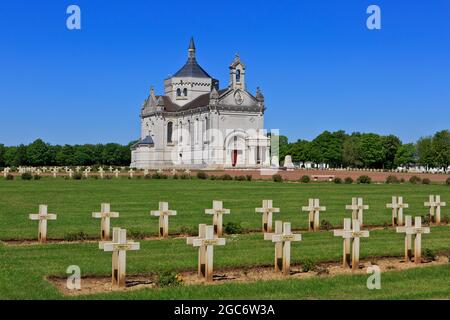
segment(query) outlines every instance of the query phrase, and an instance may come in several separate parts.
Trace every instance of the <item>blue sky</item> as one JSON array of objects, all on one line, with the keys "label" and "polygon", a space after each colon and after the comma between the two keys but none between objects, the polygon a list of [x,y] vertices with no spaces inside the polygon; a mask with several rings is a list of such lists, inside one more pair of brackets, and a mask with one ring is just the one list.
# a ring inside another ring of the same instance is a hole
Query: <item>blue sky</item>
[{"label": "blue sky", "polygon": [[[247,66],[246,79],[251,93],[260,85],[266,98],[265,128],[277,128],[291,140],[311,139],[324,130],[358,131],[397,134],[405,143],[450,127],[450,0],[422,1],[344,1],[340,0],[320,1],[237,1],[143,1],[31,0],[2,2],[0,10],[0,143],[11,145],[30,142],[38,138],[60,144],[113,142],[126,143],[139,137],[139,109],[152,83],[159,95],[163,90],[163,79],[180,68],[185,62],[189,37],[194,36],[197,48],[197,59],[204,69],[221,81],[221,88],[228,83],[228,67],[237,51]],[[381,6],[382,30],[366,29],[366,9],[371,3]],[[66,27],[66,9],[72,3],[81,7],[81,30],[70,31]]]}]

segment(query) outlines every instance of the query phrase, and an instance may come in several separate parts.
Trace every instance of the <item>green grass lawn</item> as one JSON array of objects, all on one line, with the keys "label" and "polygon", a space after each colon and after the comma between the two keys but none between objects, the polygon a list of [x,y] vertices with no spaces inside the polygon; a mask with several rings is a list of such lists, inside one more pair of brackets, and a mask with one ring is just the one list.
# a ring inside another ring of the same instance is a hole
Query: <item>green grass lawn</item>
[{"label": "green grass lawn", "polygon": [[[390,212],[384,207],[392,195],[403,195],[410,208],[404,213],[415,215],[426,213],[423,203],[430,194],[440,194],[444,201],[450,199],[450,188],[440,185],[365,185],[301,184],[290,183],[183,180],[97,180],[75,181],[48,178],[38,181],[0,181],[0,222],[2,239],[27,239],[37,237],[37,222],[28,220],[28,213],[36,213],[39,202],[48,204],[50,212],[58,213],[58,220],[49,222],[49,238],[62,238],[66,233],[82,231],[96,237],[99,232],[99,221],[91,218],[91,212],[99,210],[101,202],[110,202],[113,210],[120,212],[120,218],[113,220],[112,225],[157,234],[157,219],[149,216],[150,209],[156,209],[158,201],[170,201],[170,207],[178,211],[178,216],[170,218],[171,232],[185,226],[196,228],[199,223],[211,223],[212,219],[203,210],[210,207],[213,199],[223,200],[226,207],[231,209],[231,215],[225,217],[223,221],[241,222],[246,228],[259,229],[261,218],[254,211],[264,198],[274,199],[274,205],[282,208],[278,218],[292,222],[294,228],[307,227],[306,213],[300,213],[300,206],[306,205],[308,197],[319,197],[328,210],[320,216],[336,225],[341,224],[343,218],[349,216],[349,212],[344,210],[344,205],[350,203],[352,196],[362,196],[371,207],[365,216],[366,223],[379,225],[390,220]],[[129,292],[117,292],[85,296],[76,298],[135,299],[234,299],[238,298],[269,299],[295,299],[372,298],[379,299],[450,298],[450,264],[401,271],[393,271],[382,273],[382,290],[368,290],[366,286],[367,275],[343,276],[296,280],[292,279],[241,284],[231,283],[212,286],[183,286],[174,288],[146,289]],[[80,265],[82,275],[111,275],[111,254],[102,252],[96,243],[65,243],[27,246],[8,246],[0,243],[0,299],[56,299],[65,298],[43,277],[49,275],[64,275],[68,265]],[[197,251],[180,238],[141,241],[141,250],[127,254],[127,274],[168,271],[196,270]],[[215,268],[259,266],[273,264],[273,244],[263,240],[262,234],[227,235],[227,246],[215,248]],[[331,232],[322,231],[317,233],[303,232],[303,241],[292,245],[292,262],[297,263],[306,258],[322,261],[337,261],[341,259],[341,239],[332,236]],[[398,256],[403,255],[403,236],[392,229],[371,231],[370,238],[361,240],[361,257]],[[447,252],[450,248],[450,226],[432,227],[431,234],[423,236],[423,248]]]}]

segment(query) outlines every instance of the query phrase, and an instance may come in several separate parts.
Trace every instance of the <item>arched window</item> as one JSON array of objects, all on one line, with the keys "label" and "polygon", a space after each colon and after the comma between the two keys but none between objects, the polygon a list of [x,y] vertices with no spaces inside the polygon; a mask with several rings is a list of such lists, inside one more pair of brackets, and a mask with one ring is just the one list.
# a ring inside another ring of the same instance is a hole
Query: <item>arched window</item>
[{"label": "arched window", "polygon": [[168,143],[172,143],[172,136],[173,128],[173,124],[172,122],[168,122],[167,127],[167,141]]},{"label": "arched window", "polygon": [[187,88],[184,88],[183,90],[183,94],[186,98],[187,94]]},{"label": "arched window", "polygon": [[181,96],[181,90],[179,87],[176,91],[176,94],[178,97]]},{"label": "arched window", "polygon": [[241,74],[240,70],[238,70],[240,69],[236,70],[236,82],[240,83],[238,82],[240,82]]}]

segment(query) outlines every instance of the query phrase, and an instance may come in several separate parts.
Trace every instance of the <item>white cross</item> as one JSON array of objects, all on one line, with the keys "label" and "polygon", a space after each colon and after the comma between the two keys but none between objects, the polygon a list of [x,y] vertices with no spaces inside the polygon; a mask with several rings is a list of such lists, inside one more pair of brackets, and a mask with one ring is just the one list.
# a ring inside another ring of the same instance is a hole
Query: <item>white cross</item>
[{"label": "white cross", "polygon": [[177,174],[177,170],[176,169],[172,169],[171,173],[172,175],[176,175]]},{"label": "white cross", "polygon": [[271,200],[263,200],[262,204],[262,208],[257,208],[256,207],[255,212],[260,213],[262,213],[262,231],[265,232],[271,232],[272,230],[272,219],[273,213],[281,212],[279,208],[274,208],[273,205],[273,201]]},{"label": "white cross", "polygon": [[309,205],[307,206],[303,206],[301,211],[305,211],[309,212],[308,229],[311,230],[318,231],[320,228],[320,211],[325,211],[327,207],[321,206],[320,205],[320,200],[318,199],[314,199],[310,198],[309,201]]},{"label": "white cross", "polygon": [[430,195],[429,197],[429,201],[424,203],[425,207],[429,207],[429,211],[431,222],[435,222],[436,224],[440,224],[441,220],[441,207],[446,206],[446,202],[441,202],[440,195],[435,195],[437,196]]},{"label": "white cross", "polygon": [[88,178],[90,171],[91,170],[85,169],[84,172],[85,177]]},{"label": "white cross", "polygon": [[169,233],[169,216],[174,216],[178,213],[174,210],[169,210],[168,207],[168,202],[159,202],[159,210],[152,210],[150,214],[153,216],[158,216],[159,218],[159,236],[162,237],[167,237]]},{"label": "white cross", "polygon": [[219,237],[222,235],[223,231],[223,214],[230,214],[230,209],[227,209],[223,208],[223,203],[222,201],[214,200],[213,203],[213,208],[211,209],[205,209],[205,213],[208,214],[212,214],[213,218],[214,234]]},{"label": "white cross", "polygon": [[148,168],[144,169],[144,176],[147,176],[149,174],[149,170],[147,169]]},{"label": "white cross", "polygon": [[[344,238],[343,241],[343,266],[344,268],[351,267],[351,239],[349,238]],[[343,229],[341,230],[333,230],[334,236],[339,236],[343,237],[345,231],[346,232],[350,232],[351,230],[351,223],[352,219],[348,218],[344,218],[344,222]]]},{"label": "white cross", "polygon": [[385,204],[387,208],[392,208],[392,225],[394,226],[398,225],[399,226],[403,225],[403,210],[404,208],[408,208],[410,206],[406,203],[403,203],[403,197],[401,196],[395,197],[397,196],[393,196],[392,199],[392,203]]},{"label": "white cross", "polygon": [[213,255],[214,246],[217,245],[223,246],[226,242],[225,238],[215,238],[214,231],[214,226],[206,226],[205,234],[206,234],[205,238],[199,238],[191,240],[194,247],[205,247],[205,257],[206,255],[205,262],[205,280],[208,282],[213,280],[213,259],[214,253]]},{"label": "white cross", "polygon": [[104,177],[104,171],[103,167],[100,167],[98,171],[100,175],[100,178],[103,179]]},{"label": "white cross", "polygon": [[119,178],[119,172],[120,172],[117,168],[114,170],[115,178]]},{"label": "white cross", "polygon": [[[344,230],[334,230],[334,236],[339,236],[345,239],[349,239],[353,241],[352,250],[352,260],[351,264],[353,270],[358,270],[359,266],[360,244],[360,237],[369,237],[369,231],[364,230],[360,230],[359,220],[355,219],[352,221],[353,226],[353,230],[348,230],[348,220],[344,219]],[[346,243],[344,240],[344,254],[348,254],[345,250]],[[345,256],[343,261],[347,261],[347,256]]]},{"label": "white cross", "polygon": [[42,243],[46,241],[47,237],[47,220],[54,220],[58,219],[56,214],[48,213],[47,210],[47,205],[42,204],[40,205],[39,206],[39,213],[37,214],[29,214],[29,219],[32,220],[38,220],[39,222],[39,226],[38,241]]},{"label": "white cross", "polygon": [[291,241],[302,241],[301,234],[293,234],[291,231],[291,223],[289,222],[282,223],[282,221],[275,221],[275,233],[273,234],[267,233],[263,236],[265,240],[271,240],[275,245],[275,272],[282,271],[283,274],[288,275],[290,274],[291,246]]},{"label": "white cross", "polygon": [[113,171],[113,167],[111,166],[109,166],[109,172],[112,173]]},{"label": "white cross", "polygon": [[133,178],[133,174],[134,172],[132,168],[130,168],[129,172],[128,170],[129,174],[129,177],[132,178]]},{"label": "white cross", "polygon": [[[199,246],[198,249],[198,277],[201,278],[206,276],[206,247],[204,246]],[[193,245],[193,241],[196,239],[205,239],[206,237],[206,224],[199,224],[199,235],[196,237],[187,237],[187,244],[189,245]]]},{"label": "white cross", "polygon": [[52,172],[54,178],[58,177],[57,176],[58,171],[57,167],[53,167]]},{"label": "white cross", "polygon": [[396,227],[396,232],[399,233],[405,233],[405,261],[411,261],[412,257],[412,235],[406,233],[406,230],[412,228],[412,217],[406,214],[405,219],[405,225],[406,226]]},{"label": "white cross", "polygon": [[3,174],[5,178],[6,178],[10,171],[10,169],[11,168],[7,167],[3,169]]},{"label": "white cross", "polygon": [[422,227],[421,221],[421,217],[415,217],[415,222],[414,227],[408,228],[405,231],[407,235],[415,235],[414,248],[414,260],[416,264],[420,264],[421,262],[421,244],[422,234],[429,234],[430,232],[430,228],[428,227]]},{"label": "white cross", "polygon": [[352,197],[352,204],[350,205],[346,205],[345,208],[349,210],[352,210],[352,219],[358,219],[362,228],[363,224],[363,211],[369,209],[369,206],[363,204],[363,198],[359,197]]},{"label": "white cross", "polygon": [[[77,173],[82,169],[80,168],[82,167],[78,166],[75,168]],[[66,169],[67,171],[67,166]]]},{"label": "white cross", "polygon": [[117,212],[111,212],[109,203],[102,203],[101,206],[101,212],[93,212],[92,215],[93,218],[101,218],[101,240],[104,241],[109,240],[110,228],[110,218],[115,218],[119,217],[119,213]]},{"label": "white cross", "polygon": [[191,173],[192,172],[188,169],[187,168],[184,172],[185,174],[190,175]]},{"label": "white cross", "polygon": [[135,251],[140,249],[140,243],[132,241],[127,241],[126,236],[126,230],[119,228],[113,228],[113,238],[112,242],[99,242],[99,249],[102,249],[106,252],[113,252],[112,257],[112,287],[125,287],[126,265],[126,253],[128,250]]}]

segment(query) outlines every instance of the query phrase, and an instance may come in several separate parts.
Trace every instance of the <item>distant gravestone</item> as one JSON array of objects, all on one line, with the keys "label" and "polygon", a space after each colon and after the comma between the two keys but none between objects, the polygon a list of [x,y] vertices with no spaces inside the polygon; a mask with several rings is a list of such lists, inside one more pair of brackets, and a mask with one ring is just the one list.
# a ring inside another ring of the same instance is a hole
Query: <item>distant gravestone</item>
[{"label": "distant gravestone", "polygon": [[101,206],[101,211],[99,212],[93,212],[92,215],[93,218],[100,218],[101,220],[101,241],[105,241],[109,240],[110,232],[110,218],[118,218],[120,213],[116,212],[111,212],[109,203],[102,203]]},{"label": "distant gravestone", "polygon": [[320,205],[320,200],[311,198],[310,197],[308,206],[304,206],[302,207],[302,211],[304,211],[309,212],[308,219],[308,228],[309,230],[318,231],[320,228],[320,211],[325,211],[327,207],[321,206]]},{"label": "distant gravestone", "polygon": [[56,214],[48,213],[47,210],[47,205],[42,204],[40,205],[39,206],[39,213],[37,214],[30,214],[29,217],[30,220],[37,220],[39,221],[38,236],[38,241],[42,243],[46,242],[47,236],[47,220],[54,220],[58,219]]},{"label": "distant gravestone", "polygon": [[273,205],[273,201],[271,200],[263,200],[262,204],[262,208],[257,208],[254,210],[258,213],[262,213],[262,230],[264,233],[273,231],[272,230],[272,219],[273,213],[281,212],[279,208],[274,208]]},{"label": "distant gravestone", "polygon": [[271,161],[271,166],[277,168],[279,167],[279,160],[278,156],[272,156]]},{"label": "distant gravestone", "polygon": [[52,172],[53,178],[56,178],[57,177],[58,169],[57,167],[53,167]]},{"label": "distant gravestone", "polygon": [[159,236],[162,237],[168,237],[169,233],[169,216],[174,216],[178,213],[174,210],[169,210],[168,207],[169,207],[168,202],[159,202],[159,210],[152,210],[151,213],[152,216],[158,216],[159,218]]},{"label": "distant gravestone", "polygon": [[434,222],[439,225],[441,221],[441,207],[446,206],[446,202],[441,202],[441,200],[440,195],[430,195],[429,197],[429,201],[424,203],[424,206],[429,207],[429,213],[431,222]]},{"label": "distant gravestone", "polygon": [[8,167],[7,167],[3,169],[3,176],[6,178],[10,172],[11,169]]},{"label": "distant gravestone", "polygon": [[105,178],[104,177],[104,171],[103,167],[100,167],[98,171],[101,179]]},{"label": "distant gravestone", "polygon": [[114,171],[115,178],[119,178],[119,175],[120,171],[116,168]]},{"label": "distant gravestone", "polygon": [[112,242],[99,242],[99,248],[106,252],[112,252],[112,287],[126,287],[126,252],[131,250],[132,251],[140,250],[140,243],[132,241],[127,241],[126,236],[126,230],[119,228],[113,228],[113,238]]},{"label": "distant gravestone", "polygon": [[[281,270],[284,275],[290,275],[291,248],[291,242],[296,241],[301,241],[301,234],[293,234],[291,231],[291,223],[289,222],[282,223],[281,221],[275,221],[275,227],[276,229],[274,234],[265,233],[264,240],[271,240],[275,245],[275,270],[276,272]],[[280,248],[281,250],[281,269],[280,266]],[[282,232],[280,233],[281,225],[282,227]]]},{"label": "distant gravestone", "polygon": [[212,214],[213,218],[214,234],[219,237],[222,235],[223,231],[223,214],[230,214],[230,209],[224,209],[223,207],[223,203],[222,201],[214,200],[213,203],[213,208],[211,209],[205,209],[205,213],[208,214]]},{"label": "distant gravestone", "polygon": [[403,203],[403,197],[399,196],[398,197],[394,196],[392,198],[392,202],[387,204],[386,205],[387,208],[391,208],[392,210],[392,226],[397,226],[395,225],[402,226],[403,224],[403,210],[404,208],[408,208],[410,206],[406,203]]},{"label": "distant gravestone", "polygon": [[128,172],[129,172],[129,178],[133,178],[134,172],[134,171],[131,167]]},{"label": "distant gravestone", "polygon": [[292,162],[292,157],[290,155],[286,155],[284,161],[284,167],[286,167],[288,171],[289,170],[293,170],[295,167],[293,163]]}]

